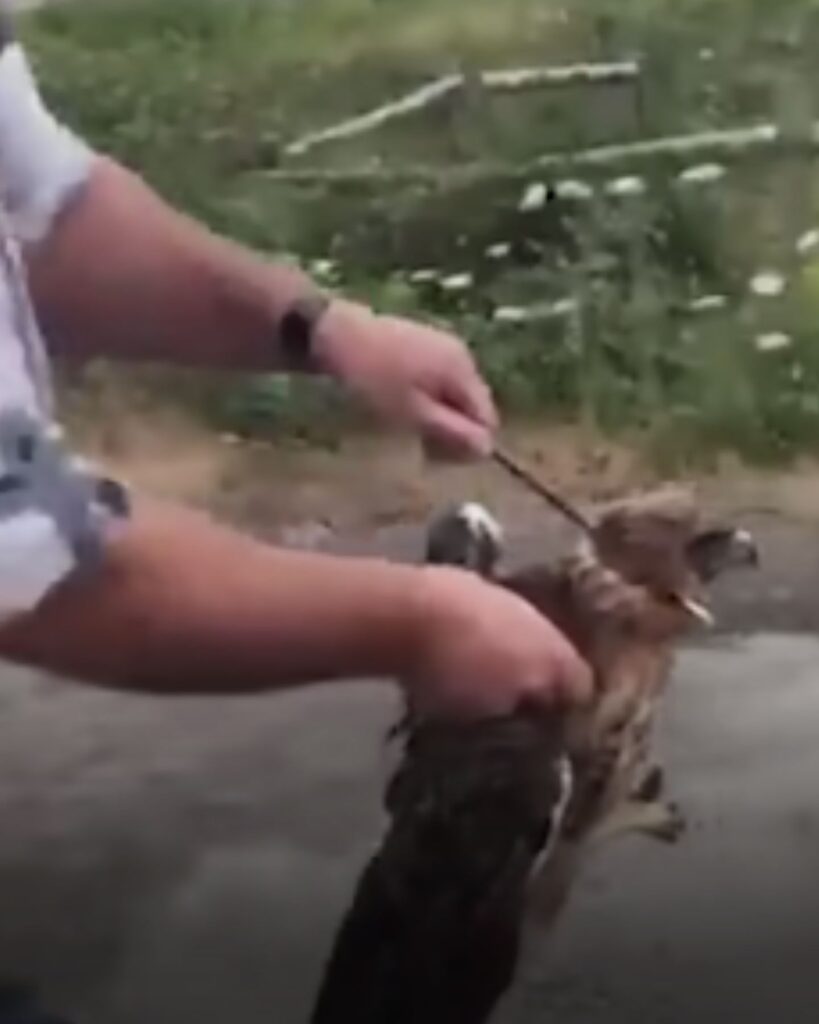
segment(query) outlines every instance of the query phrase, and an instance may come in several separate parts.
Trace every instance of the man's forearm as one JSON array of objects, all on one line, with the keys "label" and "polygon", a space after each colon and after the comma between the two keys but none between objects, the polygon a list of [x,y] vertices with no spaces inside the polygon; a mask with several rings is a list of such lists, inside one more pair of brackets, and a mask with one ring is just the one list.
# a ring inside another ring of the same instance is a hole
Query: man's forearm
[{"label": "man's forearm", "polygon": [[32,295],[52,351],[72,358],[90,358],[102,355],[118,359],[151,360],[246,370],[275,369],[280,362],[275,336],[281,317],[312,285],[298,269],[273,264],[228,241],[217,237],[190,219],[174,211],[137,177],[106,158],[99,158],[87,184],[62,214],[47,237],[28,251]]},{"label": "man's forearm", "polygon": [[111,161],[97,157],[81,187],[73,190],[48,229],[27,247],[31,295],[51,352],[75,359],[103,357],[251,371],[302,370],[325,372],[386,421],[414,429],[443,453],[459,457],[489,454],[497,418],[491,395],[465,345],[452,334],[399,318],[379,316],[362,304],[337,298],[327,305],[310,280],[298,269],[272,262],[215,235],[167,205],[138,178]]},{"label": "man's forearm", "polygon": [[200,515],[163,507],[137,507],[133,519],[109,545],[103,566],[87,575],[77,574],[53,592],[36,611],[0,630],[0,656],[106,686],[162,693],[246,693],[332,678],[398,675],[408,667],[415,645],[420,570],[371,560],[353,560],[274,549],[214,524]]}]

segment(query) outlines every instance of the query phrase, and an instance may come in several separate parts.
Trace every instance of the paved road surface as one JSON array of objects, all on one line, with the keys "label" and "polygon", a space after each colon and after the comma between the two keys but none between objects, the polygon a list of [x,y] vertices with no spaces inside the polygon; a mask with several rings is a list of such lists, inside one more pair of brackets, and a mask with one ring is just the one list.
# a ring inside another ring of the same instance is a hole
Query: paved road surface
[{"label": "paved road surface", "polygon": [[[169,702],[125,698],[85,691],[8,669],[0,680],[0,965],[11,974],[39,978],[50,1003],[73,1013],[78,1024],[295,1024],[303,1019],[327,945],[358,868],[378,831],[378,793],[388,760],[381,738],[394,706],[387,691],[365,686],[272,700]],[[632,841],[607,849],[590,868],[579,896],[549,952],[532,948],[518,989],[501,1016],[501,1024],[675,1024],[743,1019],[744,1024],[816,1022],[819,1010],[819,641],[804,634],[721,637],[684,655],[663,732],[675,789],[693,817],[693,831],[680,849],[666,849]],[[794,549],[802,565],[812,550],[804,536]]]}]

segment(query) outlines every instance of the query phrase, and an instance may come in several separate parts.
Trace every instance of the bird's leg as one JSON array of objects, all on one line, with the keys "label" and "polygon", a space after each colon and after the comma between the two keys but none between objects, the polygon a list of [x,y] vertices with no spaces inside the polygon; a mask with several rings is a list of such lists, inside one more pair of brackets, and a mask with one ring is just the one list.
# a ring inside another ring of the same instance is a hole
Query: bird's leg
[{"label": "bird's leg", "polygon": [[618,807],[594,832],[592,838],[594,842],[607,841],[627,835],[638,834],[666,843],[675,843],[680,839],[686,828],[686,821],[679,807],[672,803],[658,800],[648,801],[631,800]]}]

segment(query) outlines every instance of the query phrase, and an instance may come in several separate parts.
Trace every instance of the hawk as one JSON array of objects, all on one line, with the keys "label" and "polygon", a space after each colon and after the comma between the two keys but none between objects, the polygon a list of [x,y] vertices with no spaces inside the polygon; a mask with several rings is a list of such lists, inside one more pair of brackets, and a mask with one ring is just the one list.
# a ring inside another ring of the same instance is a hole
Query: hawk
[{"label": "hawk", "polygon": [[503,530],[482,506],[470,504],[443,514],[428,530],[427,562],[461,565],[522,596],[566,633],[594,670],[595,695],[589,706],[568,713],[522,708],[512,716],[480,721],[406,721],[401,760],[385,796],[390,827],[365,871],[336,941],[312,1017],[314,1024],[483,1024],[514,980],[524,920],[533,905],[540,920],[551,926],[565,905],[587,849],[598,838],[635,831],[667,842],[679,838],[684,825],[679,809],[665,800],[663,772],[651,756],[652,727],[669,677],[675,645],[696,622],[711,622],[704,593],[708,584],[729,568],[756,564],[758,555],[750,534],[728,525],[703,523],[694,497],[684,489],[668,488],[622,501],[602,511],[577,548],[565,557],[506,575],[500,569]]}]

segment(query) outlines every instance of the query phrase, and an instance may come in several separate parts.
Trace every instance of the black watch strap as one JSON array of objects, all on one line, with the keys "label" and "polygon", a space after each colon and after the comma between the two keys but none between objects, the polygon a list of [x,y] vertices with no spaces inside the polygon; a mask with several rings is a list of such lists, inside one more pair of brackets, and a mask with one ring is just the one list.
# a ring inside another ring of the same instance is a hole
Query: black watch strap
[{"label": "black watch strap", "polygon": [[286,368],[304,372],[318,369],[314,352],[314,340],[317,325],[329,307],[331,300],[326,294],[316,291],[302,297],[292,304],[280,320],[278,332],[278,344]]}]

